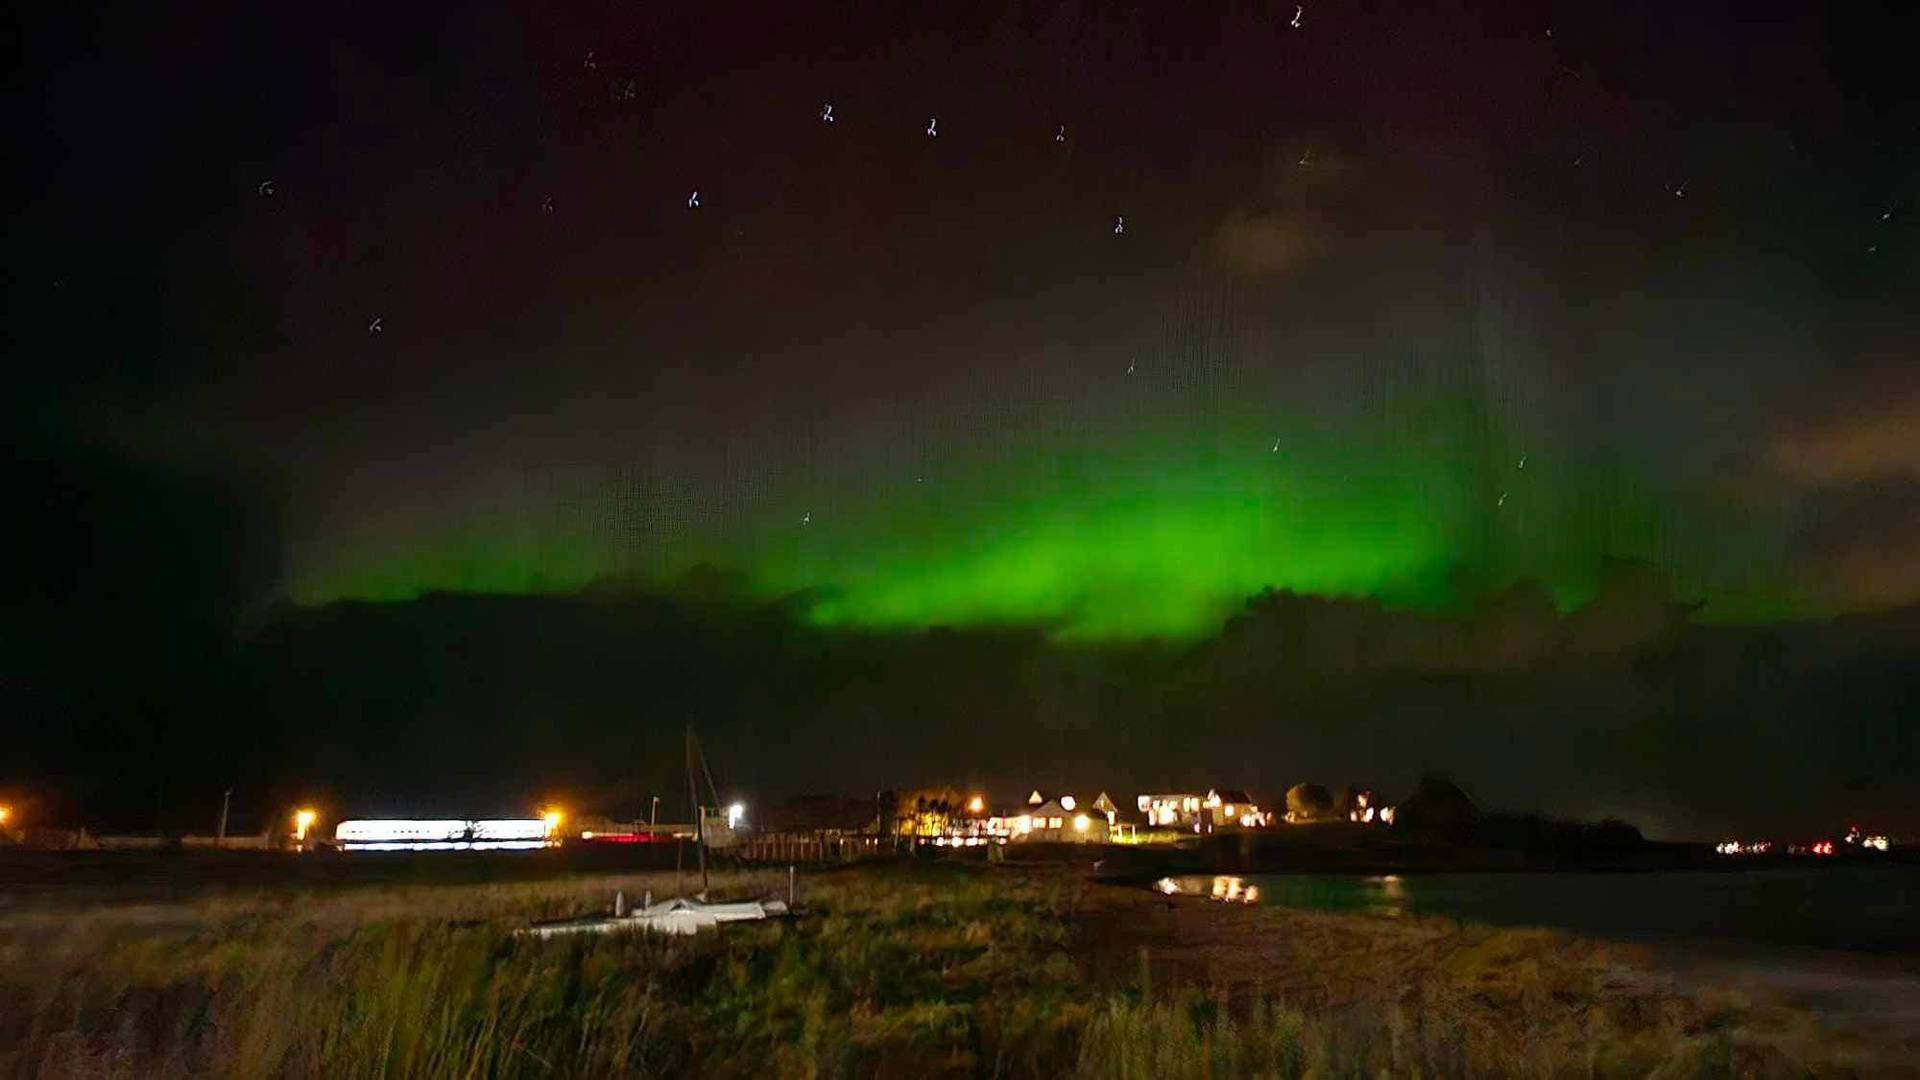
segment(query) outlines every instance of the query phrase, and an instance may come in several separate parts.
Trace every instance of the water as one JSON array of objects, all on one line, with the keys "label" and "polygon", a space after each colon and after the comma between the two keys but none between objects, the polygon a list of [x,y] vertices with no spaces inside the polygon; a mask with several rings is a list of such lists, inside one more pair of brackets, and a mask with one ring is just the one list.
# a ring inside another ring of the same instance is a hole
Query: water
[{"label": "water", "polygon": [[[1682,936],[1873,951],[1920,952],[1920,867],[1886,864],[1744,870],[1625,873],[1450,873],[1419,875],[1248,875],[1240,880],[1258,888],[1257,903],[1384,916],[1433,915],[1489,924],[1548,926],[1614,937]],[[1182,892],[1209,894],[1214,879],[1210,877],[1175,878]]]}]

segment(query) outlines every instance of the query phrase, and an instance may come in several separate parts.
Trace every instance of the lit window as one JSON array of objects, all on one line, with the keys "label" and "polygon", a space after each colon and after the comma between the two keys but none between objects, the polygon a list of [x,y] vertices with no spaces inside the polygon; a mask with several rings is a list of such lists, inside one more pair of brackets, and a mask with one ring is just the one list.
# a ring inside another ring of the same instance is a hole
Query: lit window
[{"label": "lit window", "polygon": [[1063,827],[1063,819],[1059,816],[1053,816],[1049,818],[1048,828],[1057,830]]}]

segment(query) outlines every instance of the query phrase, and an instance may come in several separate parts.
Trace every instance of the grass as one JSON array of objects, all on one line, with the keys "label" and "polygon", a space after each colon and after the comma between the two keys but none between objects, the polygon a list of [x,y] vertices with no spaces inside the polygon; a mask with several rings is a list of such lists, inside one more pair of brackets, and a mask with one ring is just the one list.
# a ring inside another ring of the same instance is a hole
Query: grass
[{"label": "grass", "polygon": [[[389,887],[312,895],[266,894],[0,919],[0,1074],[17,1076],[240,1077],[792,1076],[1311,1077],[1402,1075],[1758,1075],[1853,1071],[1847,1058],[1794,1059],[1695,1001],[1623,1005],[1586,962],[1557,963],[1553,937],[1492,931],[1476,944],[1427,953],[1406,981],[1371,996],[1237,985],[1165,985],[1146,954],[1125,978],[1092,976],[1088,888],[1066,875],[907,863],[818,876],[804,884],[805,917],[677,940],[637,934],[538,941],[510,934],[527,920],[602,908],[613,888],[666,890],[672,878],[608,877],[483,886]],[[773,882],[723,876],[715,888],[741,895]],[[1199,919],[1223,915],[1286,918],[1285,913],[1199,910]],[[1322,960],[1365,971],[1357,953]]]},{"label": "grass", "polygon": [[[1083,1017],[1058,885],[985,876],[957,868],[900,867],[828,876],[808,884],[809,918],[736,927],[694,939],[661,939],[639,934],[537,941],[510,935],[526,918],[590,910],[604,903],[611,889],[554,883],[476,888],[381,890],[311,900],[206,900],[183,909],[150,907],[9,920],[0,939],[0,1070],[13,1075],[506,1077],[528,1075],[786,1075],[1030,1073],[1065,1059]],[[716,890],[747,891],[748,881],[721,878]]]}]

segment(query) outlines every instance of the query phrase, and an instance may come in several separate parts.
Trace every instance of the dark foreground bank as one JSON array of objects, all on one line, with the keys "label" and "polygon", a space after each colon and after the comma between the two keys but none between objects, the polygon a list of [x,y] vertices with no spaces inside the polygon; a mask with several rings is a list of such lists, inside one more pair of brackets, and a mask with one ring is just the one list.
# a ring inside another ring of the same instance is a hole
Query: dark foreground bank
[{"label": "dark foreground bank", "polygon": [[[1417,916],[1404,919],[1219,905],[1095,883],[1069,867],[994,867],[937,862],[879,865],[801,878],[801,917],[669,941],[634,935],[541,943],[512,936],[526,921],[594,910],[615,891],[670,890],[673,873],[571,874],[514,882],[217,890],[191,900],[101,903],[79,895],[0,917],[0,1074],[38,1076],[476,1076],[895,1075],[1109,1076],[1465,1074],[1913,1074],[1920,1043],[1893,1018],[1834,1010],[1672,966],[1655,951],[1537,930],[1497,929]],[[724,873],[715,888],[733,896],[784,889],[785,878]],[[1851,975],[1888,985],[1913,973],[1857,967]]]}]

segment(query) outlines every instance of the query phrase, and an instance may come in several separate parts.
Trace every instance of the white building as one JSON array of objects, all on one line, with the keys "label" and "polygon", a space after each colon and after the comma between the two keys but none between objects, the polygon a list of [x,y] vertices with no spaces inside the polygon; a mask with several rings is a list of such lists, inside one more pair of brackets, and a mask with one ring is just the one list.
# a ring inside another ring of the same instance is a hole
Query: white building
[{"label": "white building", "polygon": [[1139,795],[1137,804],[1149,827],[1204,833],[1224,828],[1258,828],[1269,824],[1270,815],[1259,808],[1244,791],[1214,788],[1203,794],[1191,792],[1175,792]]},{"label": "white building", "polygon": [[[1017,813],[998,816],[988,819],[988,832],[1022,842],[1108,843],[1116,824],[1111,801],[1102,793],[1092,806],[1084,806],[1071,794],[1063,794],[1051,799],[1042,798],[1036,805],[1030,798],[1028,806]],[[1099,808],[1103,800],[1107,809]]]}]

